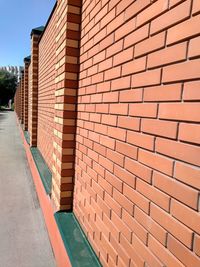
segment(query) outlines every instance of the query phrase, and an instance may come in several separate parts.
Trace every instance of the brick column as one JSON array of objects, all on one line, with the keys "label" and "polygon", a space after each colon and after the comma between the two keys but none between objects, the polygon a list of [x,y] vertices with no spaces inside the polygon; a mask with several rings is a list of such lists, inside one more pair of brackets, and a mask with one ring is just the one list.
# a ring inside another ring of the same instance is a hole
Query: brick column
[{"label": "brick column", "polygon": [[55,112],[54,141],[53,166],[52,197],[56,210],[71,210],[73,205],[72,201],[73,197],[74,179],[75,144],[76,106],[76,96],[78,87],[79,57],[80,22],[81,20],[81,0],[66,0],[68,1],[59,0],[57,10],[57,26],[56,49],[57,59],[56,72]]},{"label": "brick column", "polygon": [[30,107],[30,116],[29,121],[30,125],[29,129],[30,139],[30,146],[36,147],[37,145],[37,125],[38,105],[38,55],[39,51],[38,44],[40,36],[44,28],[45,27],[40,27],[32,30],[31,35],[31,60],[30,65],[31,69],[30,86],[30,95],[29,93],[30,101],[29,99]]},{"label": "brick column", "polygon": [[24,59],[24,130],[27,131],[28,129],[28,69],[30,62],[30,56],[25,58]]},{"label": "brick column", "polygon": [[20,116],[20,105],[19,101],[20,89],[20,83],[18,83],[15,95],[15,104],[14,102],[15,106],[15,111],[17,115],[18,119]]},{"label": "brick column", "polygon": [[21,90],[20,98],[21,104],[21,123],[23,127],[24,121],[24,72],[22,69],[21,74],[21,82],[20,86]]},{"label": "brick column", "polygon": [[18,97],[18,114],[19,120],[21,123],[21,75],[20,78],[19,82]]}]

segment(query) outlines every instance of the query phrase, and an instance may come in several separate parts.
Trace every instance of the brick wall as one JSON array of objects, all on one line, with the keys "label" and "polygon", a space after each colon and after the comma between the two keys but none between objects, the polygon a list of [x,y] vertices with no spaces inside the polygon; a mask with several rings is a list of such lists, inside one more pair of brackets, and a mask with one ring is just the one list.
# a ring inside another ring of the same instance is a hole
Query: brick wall
[{"label": "brick wall", "polygon": [[200,164],[200,128],[199,123],[200,115],[200,58],[200,5],[199,1],[164,0],[152,1],[148,0],[126,1],[113,0],[89,1],[84,0],[82,8],[82,27],[81,38],[80,77],[78,95],[78,118],[77,122],[74,211],[96,252],[104,266],[200,266],[200,224],[199,205],[200,173],[198,168]]},{"label": "brick wall", "polygon": [[32,73],[31,64],[29,64],[28,69],[28,131],[30,134],[31,126],[31,107],[32,109],[31,104],[31,93],[30,88],[31,90],[31,85]]},{"label": "brick wall", "polygon": [[[39,68],[38,99],[38,118],[37,145],[53,173],[52,202],[57,210],[70,209],[73,203],[73,210],[103,266],[147,267],[166,266],[170,267],[179,266],[200,267],[200,200],[199,196],[200,184],[200,89],[200,0],[82,0],[82,12],[80,0],[59,0],[39,44]],[[33,82],[33,64],[29,65],[29,132],[31,131],[32,97],[31,93]],[[20,118],[20,85],[15,98],[16,110]],[[81,41],[79,50],[79,39],[81,25]],[[76,157],[74,168],[74,153]]]},{"label": "brick wall", "polygon": [[39,72],[38,85],[38,147],[40,151],[45,159],[50,169],[52,170],[52,166],[53,142],[54,120],[55,91],[55,76],[56,54],[56,45],[55,41],[56,35],[56,10],[50,19],[46,29],[40,41],[39,46],[39,64],[38,68]]}]

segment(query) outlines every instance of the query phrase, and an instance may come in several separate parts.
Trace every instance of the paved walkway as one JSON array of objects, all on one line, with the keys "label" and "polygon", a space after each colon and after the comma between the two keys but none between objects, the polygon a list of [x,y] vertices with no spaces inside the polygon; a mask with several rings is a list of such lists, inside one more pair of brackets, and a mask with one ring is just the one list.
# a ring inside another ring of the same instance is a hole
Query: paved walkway
[{"label": "paved walkway", "polygon": [[19,130],[16,122],[15,113],[6,111],[2,113],[0,110],[0,266],[5,267],[51,267],[55,266],[54,258],[44,221],[32,180],[22,143]]}]

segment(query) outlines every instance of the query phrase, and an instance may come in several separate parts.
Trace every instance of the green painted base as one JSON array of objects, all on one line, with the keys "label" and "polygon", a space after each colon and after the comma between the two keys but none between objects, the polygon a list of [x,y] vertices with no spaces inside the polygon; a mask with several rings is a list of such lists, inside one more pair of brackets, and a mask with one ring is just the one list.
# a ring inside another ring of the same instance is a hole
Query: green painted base
[{"label": "green painted base", "polygon": [[26,140],[29,145],[30,145],[30,136],[28,132],[29,131],[24,131],[24,135]]},{"label": "green painted base", "polygon": [[49,194],[51,193],[52,183],[52,175],[41,154],[37,148],[33,147],[31,147],[30,150],[34,159],[36,165],[41,178],[43,184],[45,189],[46,193]]},{"label": "green painted base", "polygon": [[95,253],[89,243],[78,222],[73,213],[63,212],[58,212],[54,214],[55,218],[66,249],[67,251],[68,256],[69,256],[72,267],[100,267],[102,266],[97,257]]}]

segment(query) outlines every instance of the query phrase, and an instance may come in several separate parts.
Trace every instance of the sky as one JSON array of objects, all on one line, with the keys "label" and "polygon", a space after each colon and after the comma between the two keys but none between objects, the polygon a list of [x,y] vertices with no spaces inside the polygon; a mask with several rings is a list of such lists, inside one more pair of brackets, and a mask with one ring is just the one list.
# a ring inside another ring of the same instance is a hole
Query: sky
[{"label": "sky", "polygon": [[30,34],[32,29],[41,26],[45,26],[46,23],[56,1],[57,0],[0,0],[0,66],[24,66],[23,59],[30,55]]}]

